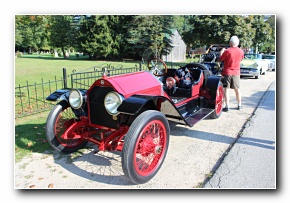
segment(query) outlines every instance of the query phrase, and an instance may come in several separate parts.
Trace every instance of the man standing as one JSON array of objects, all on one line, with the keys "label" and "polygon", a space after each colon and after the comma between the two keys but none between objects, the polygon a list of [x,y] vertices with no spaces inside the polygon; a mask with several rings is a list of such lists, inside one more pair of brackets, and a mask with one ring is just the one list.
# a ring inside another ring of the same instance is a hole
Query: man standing
[{"label": "man standing", "polygon": [[236,98],[238,105],[237,109],[240,110],[241,108],[241,103],[240,82],[240,63],[243,58],[244,58],[244,54],[243,50],[238,47],[239,43],[239,38],[236,36],[231,36],[229,44],[230,44],[230,48],[226,49],[224,48],[221,50],[220,57],[218,60],[220,62],[224,61],[224,67],[222,73],[221,73],[223,77],[223,83],[225,98],[225,105],[223,109],[224,111],[228,111],[229,109],[229,88],[234,89],[236,96]]}]

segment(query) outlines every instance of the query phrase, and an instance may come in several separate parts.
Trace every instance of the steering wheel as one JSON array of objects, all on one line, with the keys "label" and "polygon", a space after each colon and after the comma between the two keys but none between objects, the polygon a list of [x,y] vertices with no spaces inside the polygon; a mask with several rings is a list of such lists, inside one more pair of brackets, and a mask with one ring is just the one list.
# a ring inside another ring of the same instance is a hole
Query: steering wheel
[{"label": "steering wheel", "polygon": [[147,65],[149,69],[149,71],[155,75],[156,76],[162,76],[166,74],[168,69],[167,66],[164,61],[158,58],[151,58],[153,59],[149,60]]}]

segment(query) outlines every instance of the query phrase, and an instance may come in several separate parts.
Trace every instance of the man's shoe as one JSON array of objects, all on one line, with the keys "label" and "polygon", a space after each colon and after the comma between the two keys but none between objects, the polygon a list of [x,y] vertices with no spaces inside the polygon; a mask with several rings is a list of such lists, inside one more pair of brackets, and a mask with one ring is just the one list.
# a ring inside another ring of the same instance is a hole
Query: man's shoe
[{"label": "man's shoe", "polygon": [[238,105],[237,110],[240,110],[242,107],[243,106],[239,106]]},{"label": "man's shoe", "polygon": [[228,107],[224,107],[223,110],[225,112],[227,112],[229,110]]}]

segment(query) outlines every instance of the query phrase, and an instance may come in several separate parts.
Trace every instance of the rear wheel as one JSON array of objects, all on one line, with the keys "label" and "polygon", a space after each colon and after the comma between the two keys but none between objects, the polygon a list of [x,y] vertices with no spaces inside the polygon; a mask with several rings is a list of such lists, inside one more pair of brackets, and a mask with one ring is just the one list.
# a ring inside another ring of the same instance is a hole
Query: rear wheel
[{"label": "rear wheel", "polygon": [[215,109],[213,113],[212,112],[211,117],[215,119],[220,117],[220,116],[222,112],[223,106],[224,94],[223,89],[223,85],[221,81],[220,81],[218,86],[217,88],[215,102]]},{"label": "rear wheel", "polygon": [[46,126],[46,136],[49,143],[53,148],[60,152],[69,153],[75,152],[76,151],[86,146],[87,142],[80,138],[76,138],[75,139],[73,135],[67,135],[68,139],[63,139],[63,135],[68,128],[78,119],[75,115],[66,101],[62,101],[60,102],[54,106],[49,115],[47,119]]},{"label": "rear wheel", "polygon": [[134,183],[139,184],[147,182],[154,177],[160,168],[165,158],[167,152],[169,141],[169,126],[168,122],[166,118],[163,114],[158,111],[152,110],[148,110],[139,115],[134,121],[131,126],[125,138],[124,144],[122,152],[122,167],[125,175]]}]

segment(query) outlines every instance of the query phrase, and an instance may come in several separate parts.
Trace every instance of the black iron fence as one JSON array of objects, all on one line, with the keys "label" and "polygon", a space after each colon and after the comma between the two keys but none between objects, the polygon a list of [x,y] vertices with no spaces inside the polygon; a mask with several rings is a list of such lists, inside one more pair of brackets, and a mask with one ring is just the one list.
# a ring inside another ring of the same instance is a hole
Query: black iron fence
[{"label": "black iron fence", "polygon": [[30,84],[27,80],[26,85],[20,86],[19,84],[15,89],[15,117],[21,117],[37,113],[43,111],[44,111],[50,108],[54,105],[54,102],[46,101],[46,97],[53,92],[58,89],[64,88],[64,84],[63,79],[57,80],[55,76],[55,79],[51,81],[45,82],[41,78],[41,83],[35,84],[37,83]]},{"label": "black iron fence", "polygon": [[[121,65],[113,66],[110,64],[104,64],[88,69],[84,71],[80,72],[73,71],[71,74],[67,74],[66,69],[63,69],[63,77],[57,80],[56,75],[54,80],[49,80],[48,82],[44,82],[42,78],[40,83],[30,83],[27,81],[25,85],[15,87],[15,118],[23,117],[51,109],[52,106],[56,104],[56,102],[48,101],[47,102],[46,97],[55,91],[59,89],[66,88],[82,88],[87,89],[93,84],[95,80],[102,77],[105,72],[109,76],[117,75],[145,70],[148,68],[140,63],[132,67],[127,67],[125,68]],[[171,68],[178,68],[186,63],[167,63],[167,66]]]},{"label": "black iron fence", "polygon": [[137,64],[133,67],[127,67],[125,68],[121,65],[113,66],[110,64],[106,64],[97,66],[85,71],[79,72],[74,72],[70,75],[71,87],[72,88],[82,88],[87,89],[93,84],[95,80],[103,76],[104,72],[107,76],[117,75],[145,70],[147,70],[143,68],[146,66],[142,66],[141,62],[138,66]]},{"label": "black iron fence", "polygon": [[56,104],[56,102],[48,101],[47,102],[46,97],[55,91],[59,89],[66,88],[81,88],[88,89],[92,85],[94,81],[103,76],[104,72],[109,76],[112,75],[116,75],[133,72],[145,70],[141,63],[133,67],[125,68],[121,65],[113,66],[110,64],[105,64],[99,65],[81,72],[74,71],[69,75],[64,67],[63,70],[63,76],[60,80],[56,78],[45,83],[42,78],[40,83],[30,83],[27,81],[25,85],[18,85],[15,89],[15,117],[18,118],[37,113],[51,109],[52,106]]}]

